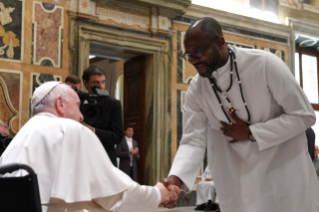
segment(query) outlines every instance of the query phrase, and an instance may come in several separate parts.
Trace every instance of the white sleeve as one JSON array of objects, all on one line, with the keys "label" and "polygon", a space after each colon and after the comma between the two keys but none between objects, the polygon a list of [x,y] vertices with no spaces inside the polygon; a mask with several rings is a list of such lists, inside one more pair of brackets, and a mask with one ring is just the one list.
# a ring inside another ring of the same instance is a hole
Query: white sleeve
[{"label": "white sleeve", "polygon": [[283,113],[277,117],[269,120],[263,123],[258,123],[250,125],[250,129],[256,140],[260,151],[282,143],[296,136],[304,131],[315,123],[315,115],[312,107],[300,86],[296,81],[286,64],[279,58],[270,54],[266,56],[264,77],[266,77],[268,88],[276,102],[282,107]]},{"label": "white sleeve", "polygon": [[142,186],[137,183],[133,183],[128,189],[118,194],[112,196],[93,199],[93,201],[105,209],[109,211],[124,212],[156,212],[160,201],[159,200],[158,194],[154,186]]},{"label": "white sleeve", "polygon": [[206,139],[207,119],[205,114],[199,106],[195,98],[196,94],[194,90],[194,84],[192,87],[192,81],[186,94],[184,108],[184,132],[177,152],[174,159],[169,175],[174,175],[179,177],[184,183],[179,187],[186,192],[190,192],[192,188],[204,157],[206,145]]}]

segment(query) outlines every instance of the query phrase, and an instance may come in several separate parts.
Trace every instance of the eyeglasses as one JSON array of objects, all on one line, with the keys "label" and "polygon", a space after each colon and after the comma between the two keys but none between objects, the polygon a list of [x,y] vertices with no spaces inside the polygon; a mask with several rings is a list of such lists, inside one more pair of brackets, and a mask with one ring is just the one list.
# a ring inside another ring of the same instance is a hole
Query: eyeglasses
[{"label": "eyeglasses", "polygon": [[206,45],[202,48],[198,50],[193,53],[187,53],[185,52],[182,56],[183,59],[187,61],[189,61],[193,58],[201,58],[203,55],[203,50],[204,50],[212,43],[217,39],[220,37],[218,36],[215,37]]}]

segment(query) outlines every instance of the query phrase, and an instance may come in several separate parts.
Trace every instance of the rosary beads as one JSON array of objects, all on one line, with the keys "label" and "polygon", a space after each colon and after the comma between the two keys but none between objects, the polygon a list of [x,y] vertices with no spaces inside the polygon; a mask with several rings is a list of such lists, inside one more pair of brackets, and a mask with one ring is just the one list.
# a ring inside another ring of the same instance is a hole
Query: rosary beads
[{"label": "rosary beads", "polygon": [[216,80],[213,76],[209,79],[214,92],[216,97],[223,112],[227,119],[231,125],[232,125],[236,124],[230,119],[225,110],[218,94],[218,92],[222,94],[226,99],[229,104],[230,104],[231,108],[226,108],[229,110],[227,111],[237,112],[239,111],[234,108],[234,105],[230,100],[227,93],[231,88],[233,83],[233,65],[235,66],[235,70],[237,77],[241,95],[242,99],[243,102],[248,116],[248,120],[246,122],[247,125],[251,124],[250,123],[250,113],[248,109],[247,103],[245,100],[243,93],[240,77],[238,71],[236,57],[234,52],[230,49],[227,50],[229,50],[230,62],[231,66],[230,71],[230,84],[226,90],[224,91],[222,91],[217,85]]}]

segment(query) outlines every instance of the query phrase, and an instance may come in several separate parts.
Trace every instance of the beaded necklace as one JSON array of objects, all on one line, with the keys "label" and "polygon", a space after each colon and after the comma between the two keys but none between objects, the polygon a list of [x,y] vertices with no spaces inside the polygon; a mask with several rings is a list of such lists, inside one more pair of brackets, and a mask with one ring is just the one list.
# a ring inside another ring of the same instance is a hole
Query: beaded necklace
[{"label": "beaded necklace", "polygon": [[250,113],[248,109],[247,104],[244,97],[243,93],[242,88],[240,77],[238,71],[235,53],[230,49],[227,50],[229,50],[230,62],[231,66],[230,73],[230,84],[228,88],[224,91],[223,91],[218,87],[216,83],[216,79],[213,77],[209,78],[210,82],[216,97],[223,112],[230,124],[233,125],[235,124],[228,116],[224,108],[219,96],[217,92],[221,93],[225,97],[229,104],[230,104],[231,108],[226,108],[228,111],[237,112],[239,111],[234,108],[234,105],[230,100],[227,93],[231,88],[233,83],[232,74],[233,76],[233,64],[234,64],[237,77],[239,85],[241,96],[248,116],[248,120],[246,122],[247,125],[251,124],[250,123]]}]

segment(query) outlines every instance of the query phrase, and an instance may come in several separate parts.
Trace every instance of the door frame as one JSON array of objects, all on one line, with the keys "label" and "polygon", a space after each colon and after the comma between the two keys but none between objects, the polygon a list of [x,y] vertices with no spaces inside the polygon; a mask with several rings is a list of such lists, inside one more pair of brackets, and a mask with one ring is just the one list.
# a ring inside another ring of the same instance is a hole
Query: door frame
[{"label": "door frame", "polygon": [[145,178],[145,184],[154,185],[157,181],[161,181],[167,175],[171,165],[171,128],[170,124],[171,116],[171,111],[169,105],[170,101],[171,81],[170,83],[171,67],[170,59],[172,58],[171,41],[171,36],[168,35],[157,38],[152,38],[150,33],[142,33],[135,30],[127,29],[123,31],[123,27],[116,27],[108,25],[104,25],[98,24],[89,26],[79,23],[76,17],[70,18],[70,41],[69,45],[70,53],[70,73],[82,77],[83,70],[89,66],[90,43],[95,43],[112,48],[130,51],[142,55],[147,55],[146,64],[146,101],[145,122],[147,127],[146,132],[146,145],[145,172],[147,176]]}]

